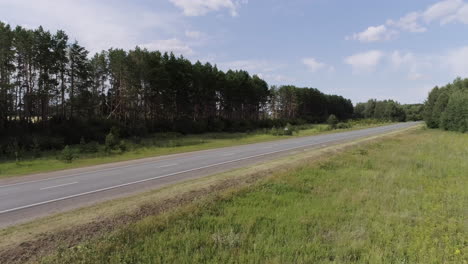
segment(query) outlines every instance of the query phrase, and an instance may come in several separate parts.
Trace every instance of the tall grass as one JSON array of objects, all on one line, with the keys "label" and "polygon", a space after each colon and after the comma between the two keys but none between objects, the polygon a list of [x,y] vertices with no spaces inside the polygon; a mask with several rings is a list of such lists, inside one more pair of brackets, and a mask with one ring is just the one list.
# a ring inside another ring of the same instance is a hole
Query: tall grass
[{"label": "tall grass", "polygon": [[54,256],[43,259],[42,263],[468,263],[468,135],[439,131],[419,130],[408,134],[346,152],[318,165],[305,164],[293,171],[276,175],[268,180],[233,193],[210,197],[189,207],[160,216],[150,217],[106,237],[71,249],[60,251]]}]

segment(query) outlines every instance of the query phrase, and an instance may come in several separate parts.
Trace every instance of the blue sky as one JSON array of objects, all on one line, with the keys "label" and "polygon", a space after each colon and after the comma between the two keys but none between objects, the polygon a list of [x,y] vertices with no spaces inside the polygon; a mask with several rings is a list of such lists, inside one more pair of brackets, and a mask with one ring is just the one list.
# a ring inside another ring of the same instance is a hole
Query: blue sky
[{"label": "blue sky", "polygon": [[128,49],[139,46],[182,54],[192,60],[215,63],[222,69],[244,69],[265,79],[271,84],[291,84],[317,88],[327,93],[339,94],[358,102],[373,98],[384,99],[389,98],[405,103],[423,102],[429,90],[436,85],[444,85],[459,76],[468,78],[468,0],[396,0],[388,1],[378,0],[144,0],[0,0],[0,20],[16,25],[34,28],[41,25],[50,30],[63,29],[72,37],[93,52],[112,47]]}]

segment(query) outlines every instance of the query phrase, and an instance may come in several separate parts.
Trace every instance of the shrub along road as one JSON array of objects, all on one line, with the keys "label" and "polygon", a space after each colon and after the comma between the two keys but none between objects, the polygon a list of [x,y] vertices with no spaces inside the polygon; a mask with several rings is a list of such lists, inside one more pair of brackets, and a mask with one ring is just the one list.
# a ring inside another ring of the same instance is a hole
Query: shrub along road
[{"label": "shrub along road", "polygon": [[13,224],[30,219],[104,200],[151,188],[159,187],[176,182],[236,168],[309,149],[322,147],[386,133],[419,125],[419,122],[410,122],[354,131],[270,142],[218,149],[126,162],[31,176],[17,179],[0,181],[0,225],[4,226]]}]

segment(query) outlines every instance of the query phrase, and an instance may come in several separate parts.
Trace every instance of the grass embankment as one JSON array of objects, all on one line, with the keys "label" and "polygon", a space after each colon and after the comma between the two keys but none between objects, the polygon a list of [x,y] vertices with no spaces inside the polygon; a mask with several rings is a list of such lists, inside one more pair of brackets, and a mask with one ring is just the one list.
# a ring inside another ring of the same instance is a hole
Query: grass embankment
[{"label": "grass embankment", "polygon": [[[260,130],[248,133],[209,133],[198,135],[182,135],[173,133],[165,134],[156,134],[151,137],[140,139],[136,142],[127,139],[125,152],[115,151],[109,154],[104,149],[103,145],[97,146],[96,153],[80,153],[80,146],[70,146],[76,157],[71,163],[60,160],[60,151],[44,152],[40,153],[40,157],[32,158],[26,158],[18,162],[14,160],[0,160],[0,178],[5,178],[14,176],[76,168],[108,163],[151,157],[216,148],[270,141],[289,138],[288,136],[277,135],[269,130]],[[344,129],[330,130],[328,125],[319,124],[317,125],[306,125],[298,127],[298,131],[293,135],[294,137],[315,135],[323,133],[340,132],[348,130],[359,129],[388,124],[371,120],[365,120],[363,121],[353,121],[349,123],[353,128]]]},{"label": "grass embankment", "polygon": [[432,130],[417,130],[390,139],[348,151],[317,165],[306,164],[287,173],[279,173],[253,186],[202,200],[191,206],[158,216],[149,217],[105,237],[61,252],[54,256],[42,260],[43,263],[283,263],[467,263],[468,259],[468,135]]}]

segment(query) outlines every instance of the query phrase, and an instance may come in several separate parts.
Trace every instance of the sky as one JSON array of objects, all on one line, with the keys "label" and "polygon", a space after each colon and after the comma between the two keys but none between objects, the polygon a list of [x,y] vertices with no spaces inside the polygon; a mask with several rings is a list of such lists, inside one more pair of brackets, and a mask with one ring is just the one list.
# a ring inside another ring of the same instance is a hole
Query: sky
[{"label": "sky", "polygon": [[153,50],[172,51],[193,61],[209,62],[221,69],[242,69],[258,75],[272,85],[290,84],[302,87],[314,87],[326,93],[342,95],[356,103],[366,101],[371,98],[396,100],[402,103],[422,103],[433,86],[447,84],[457,77],[468,77],[468,0],[315,0],[0,0],[0,20],[14,26],[18,25],[29,28],[36,28],[40,25],[52,31],[63,29],[68,35],[93,53],[110,47],[128,49],[138,46]]}]

